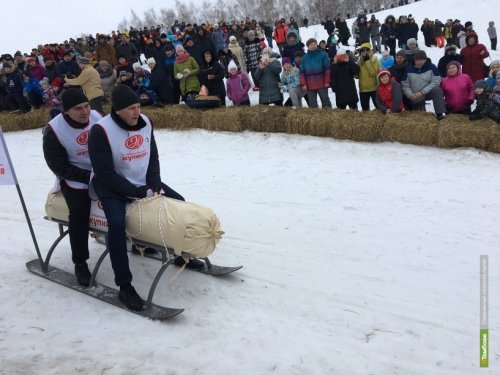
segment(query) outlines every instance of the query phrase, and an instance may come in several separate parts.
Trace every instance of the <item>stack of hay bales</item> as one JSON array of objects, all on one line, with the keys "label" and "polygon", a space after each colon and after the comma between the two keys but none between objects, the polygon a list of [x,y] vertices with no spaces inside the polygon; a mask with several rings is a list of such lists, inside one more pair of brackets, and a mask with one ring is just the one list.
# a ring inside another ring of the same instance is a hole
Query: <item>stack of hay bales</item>
[{"label": "stack of hay bales", "polygon": [[223,107],[212,109],[208,109],[204,110],[202,114],[201,125],[203,129],[211,130],[216,131],[221,131],[240,132],[244,130],[240,120],[240,107],[234,106],[228,107]]},{"label": "stack of hay bales", "polygon": [[291,109],[287,107],[258,105],[259,106],[240,106],[240,119],[243,129],[260,132],[269,132],[273,133],[286,131],[285,121],[287,116]]},{"label": "stack of hay bales", "polygon": [[425,112],[418,111],[412,112],[405,111],[398,114],[390,114],[386,116],[381,135],[382,140],[418,145],[432,146],[438,144],[438,121],[434,114]]},{"label": "stack of hay bales", "polygon": [[446,148],[457,147],[474,147],[480,149],[487,150],[490,142],[490,138],[492,135],[492,129],[497,126],[492,120],[484,119],[479,121],[471,122],[466,115],[448,115],[439,123],[438,138],[438,146]]},{"label": "stack of hay bales", "polygon": [[285,120],[285,129],[287,133],[327,137],[331,137],[331,126],[336,122],[335,118],[336,118],[334,111],[328,109],[322,110],[315,108],[299,108],[301,109],[291,110]]},{"label": "stack of hay bales", "polygon": [[500,153],[500,126],[499,124],[495,124],[491,129],[490,131],[490,135],[488,149],[489,151],[497,153]]},{"label": "stack of hay bales", "polygon": [[0,112],[0,125],[5,132],[10,131],[17,131],[40,128],[46,125],[50,120],[50,114],[48,110],[44,109],[38,109],[25,113],[19,112],[14,114],[6,112]]},{"label": "stack of hay bales", "polygon": [[337,123],[335,125],[332,129],[332,137],[339,139],[347,139],[360,142],[376,142],[380,140],[383,127],[384,125],[385,117],[379,110],[361,112],[353,110],[335,110]]},{"label": "stack of hay bales", "polygon": [[163,108],[153,107],[143,107],[142,112],[151,119],[155,128],[163,128],[184,130],[196,128],[201,128],[202,116],[202,111],[200,110],[190,108],[185,105],[168,105]]}]

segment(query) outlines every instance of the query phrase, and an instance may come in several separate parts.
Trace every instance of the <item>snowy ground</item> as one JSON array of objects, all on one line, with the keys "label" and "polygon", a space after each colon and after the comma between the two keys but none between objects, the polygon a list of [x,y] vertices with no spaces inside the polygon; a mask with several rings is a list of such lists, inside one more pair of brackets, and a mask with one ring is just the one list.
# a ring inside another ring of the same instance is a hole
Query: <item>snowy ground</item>
[{"label": "snowy ground", "polygon": [[[216,133],[199,130],[182,132],[159,130],[157,134],[164,180],[190,200],[213,208],[220,218],[226,234],[212,260],[220,265],[244,265],[243,270],[223,279],[185,272],[172,284],[168,283],[175,270],[167,270],[155,297],[155,303],[187,309],[182,315],[165,323],[149,321],[40,278],[28,272],[24,264],[36,256],[14,187],[2,186],[4,204],[0,216],[4,256],[0,278],[0,374],[338,374],[479,374],[479,255],[490,255],[490,367],[480,373],[498,374],[500,366],[498,300],[500,281],[498,247],[500,236],[498,222],[500,183],[497,173],[500,156],[471,149],[447,150],[386,143],[368,144],[280,134]],[[5,135],[41,248],[45,253],[57,234],[57,226],[43,220],[45,196],[54,181],[42,157],[40,130]],[[136,288],[144,295],[159,264],[152,260],[133,256],[132,264]],[[72,271],[68,241],[63,242],[53,258],[53,265]],[[113,287],[112,271],[107,261],[97,281]],[[92,240],[92,266],[103,248]]]},{"label": "snowy ground", "polygon": [[[282,134],[216,133],[198,130],[186,132],[159,130],[156,134],[160,150],[163,179],[190,200],[213,208],[220,218],[226,234],[212,260],[219,265],[244,265],[243,270],[221,280],[185,271],[173,284],[168,282],[175,270],[168,270],[158,286],[155,303],[187,309],[183,314],[165,323],[149,321],[40,278],[26,271],[25,263],[36,256],[14,187],[1,187],[3,201],[0,222],[4,255],[0,282],[0,374],[206,374],[210,375],[297,374],[381,374],[500,374],[499,304],[500,284],[499,259],[500,228],[498,224],[500,181],[497,174],[500,156],[471,149],[448,150],[386,143],[368,144]],[[46,252],[57,234],[57,226],[43,220],[45,197],[54,180],[42,157],[40,130],[5,134],[42,252]],[[424,17],[473,19],[481,41],[489,47],[485,32],[495,2],[491,0],[433,2],[429,0],[377,14],[377,18],[412,13],[420,25]],[[490,369],[479,369],[479,255],[488,253],[490,262]],[[134,284],[143,297],[159,264],[153,260],[133,257]],[[72,270],[68,241],[64,240],[54,255],[53,264],[68,271]],[[113,287],[113,277],[109,262],[105,262],[97,281]],[[303,40],[313,36],[323,40],[327,36],[320,25],[301,31]],[[103,248],[92,240],[91,266]],[[434,48],[426,50],[436,63],[444,51]],[[258,94],[252,94],[252,102],[258,103]]]}]

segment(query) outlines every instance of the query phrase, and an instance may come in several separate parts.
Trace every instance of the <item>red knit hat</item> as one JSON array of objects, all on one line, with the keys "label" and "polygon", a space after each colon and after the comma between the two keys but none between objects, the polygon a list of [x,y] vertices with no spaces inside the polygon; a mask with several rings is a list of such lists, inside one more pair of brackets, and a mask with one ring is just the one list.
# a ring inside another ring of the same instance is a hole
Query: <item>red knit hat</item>
[{"label": "red knit hat", "polygon": [[390,78],[391,76],[391,75],[390,71],[386,69],[381,69],[383,70],[380,70],[377,76],[378,80],[380,81],[381,76],[385,75],[386,73]]}]

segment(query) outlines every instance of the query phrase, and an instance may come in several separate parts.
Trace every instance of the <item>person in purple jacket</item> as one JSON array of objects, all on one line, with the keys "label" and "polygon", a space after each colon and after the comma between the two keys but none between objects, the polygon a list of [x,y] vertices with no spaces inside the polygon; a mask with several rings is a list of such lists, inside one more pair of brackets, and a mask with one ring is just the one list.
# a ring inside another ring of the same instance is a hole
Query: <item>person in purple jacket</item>
[{"label": "person in purple jacket", "polygon": [[232,101],[234,105],[250,105],[248,93],[251,87],[249,80],[247,75],[239,70],[234,61],[232,60],[228,65],[229,76],[226,82],[226,87],[227,97]]},{"label": "person in purple jacket", "polygon": [[468,75],[462,73],[461,64],[457,61],[453,61],[447,64],[447,77],[442,80],[440,84],[444,94],[445,103],[447,112],[452,113],[470,114],[471,110],[470,106],[474,101],[475,97],[474,84]]}]

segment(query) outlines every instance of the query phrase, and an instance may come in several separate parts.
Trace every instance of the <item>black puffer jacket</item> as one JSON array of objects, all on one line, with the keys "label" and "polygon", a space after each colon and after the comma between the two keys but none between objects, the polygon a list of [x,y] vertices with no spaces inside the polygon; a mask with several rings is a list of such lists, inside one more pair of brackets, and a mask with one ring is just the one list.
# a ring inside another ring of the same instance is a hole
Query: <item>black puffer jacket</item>
[{"label": "black puffer jacket", "polygon": [[333,92],[335,92],[336,102],[337,106],[340,105],[358,102],[358,96],[354,76],[358,74],[360,69],[358,65],[352,61],[346,62],[339,62],[332,64],[331,71],[331,77],[330,84]]}]

